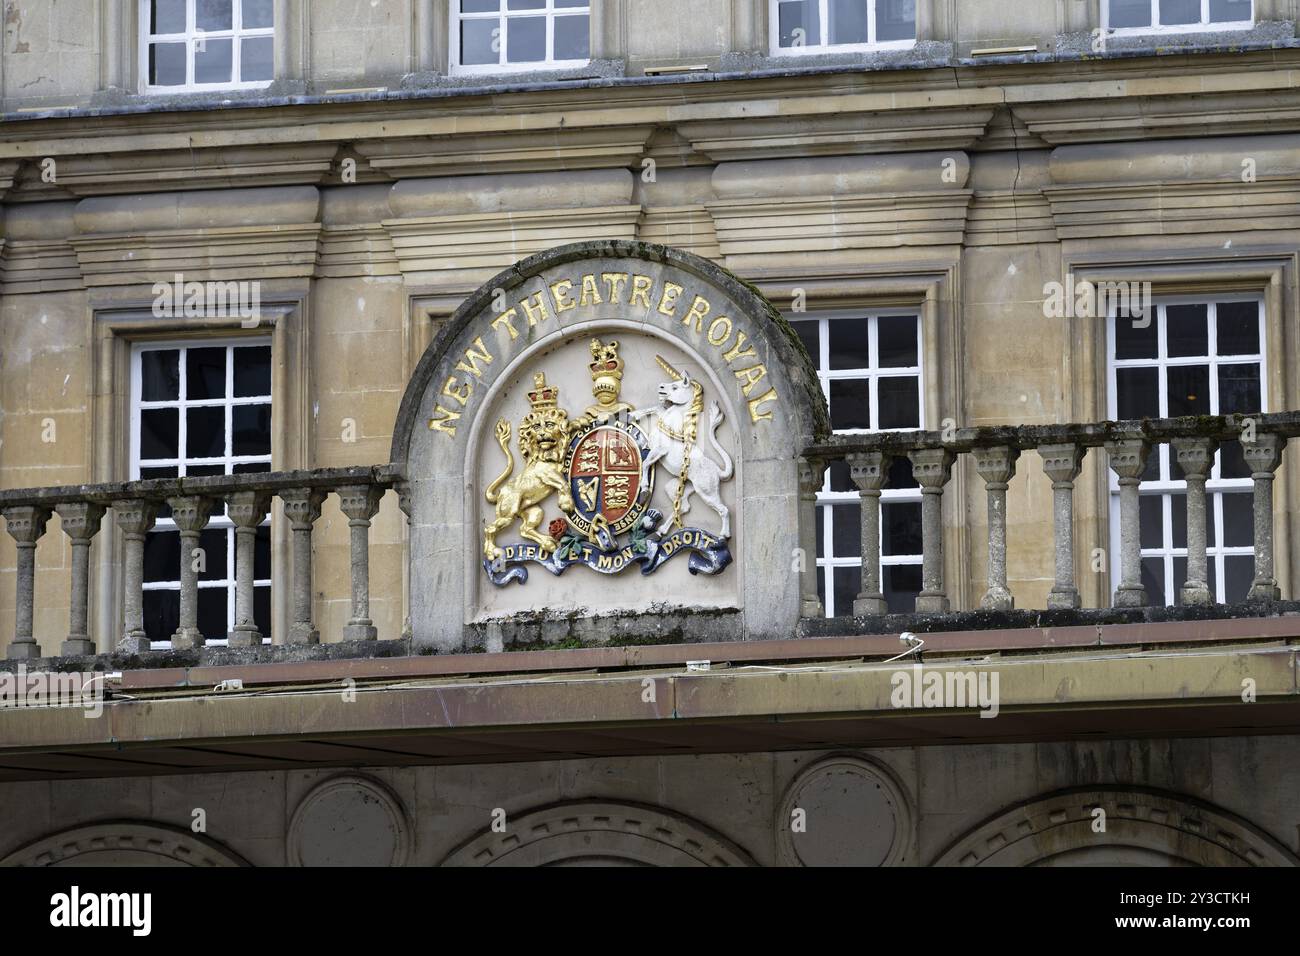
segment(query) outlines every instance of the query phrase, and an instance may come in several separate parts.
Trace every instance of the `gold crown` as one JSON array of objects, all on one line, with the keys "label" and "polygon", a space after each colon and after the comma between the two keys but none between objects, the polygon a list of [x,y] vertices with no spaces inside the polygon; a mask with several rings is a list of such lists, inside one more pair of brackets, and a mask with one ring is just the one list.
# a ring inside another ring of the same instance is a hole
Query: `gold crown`
[{"label": "gold crown", "polygon": [[546,384],[545,373],[540,372],[535,375],[535,388],[528,393],[528,399],[534,410],[558,407],[559,387]]},{"label": "gold crown", "polygon": [[604,344],[598,339],[593,339],[589,345],[594,360],[589,367],[593,383],[593,392],[598,395],[603,392],[617,396],[623,374],[624,362],[618,355],[619,344],[616,340]]}]

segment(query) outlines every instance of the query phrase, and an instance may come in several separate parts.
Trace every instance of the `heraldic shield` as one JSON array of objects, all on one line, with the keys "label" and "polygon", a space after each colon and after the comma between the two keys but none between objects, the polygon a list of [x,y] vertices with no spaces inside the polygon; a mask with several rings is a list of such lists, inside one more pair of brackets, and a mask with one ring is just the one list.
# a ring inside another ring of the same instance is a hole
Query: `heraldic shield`
[{"label": "heraldic shield", "polygon": [[[687,569],[693,574],[718,574],[733,561],[728,545],[730,515],[718,496],[718,483],[732,478],[733,464],[715,436],[722,417],[716,402],[706,423],[703,419],[703,387],[660,359],[660,366],[674,378],[658,387],[659,404],[639,410],[619,399],[624,366],[616,342],[591,341],[592,392],[597,402],[574,419],[560,406],[559,389],[539,373],[533,390],[526,393],[531,410],[519,424],[519,447],[525,467],[516,475],[509,422],[498,421],[495,433],[507,467],[484,495],[495,508],[495,519],[485,524],[483,566],[488,577],[497,587],[528,580],[527,564],[538,564],[556,576],[578,563],[602,574],[618,574],[635,564],[647,575],[678,554],[689,554]],[[719,533],[682,525],[692,491],[717,512],[723,524]],[[665,467],[677,480],[669,516],[652,506],[657,467]],[[524,542],[498,545],[496,537],[517,520]],[[700,440],[706,437],[725,463],[721,466],[706,456]],[[563,515],[542,526],[546,509],[553,502]]]}]

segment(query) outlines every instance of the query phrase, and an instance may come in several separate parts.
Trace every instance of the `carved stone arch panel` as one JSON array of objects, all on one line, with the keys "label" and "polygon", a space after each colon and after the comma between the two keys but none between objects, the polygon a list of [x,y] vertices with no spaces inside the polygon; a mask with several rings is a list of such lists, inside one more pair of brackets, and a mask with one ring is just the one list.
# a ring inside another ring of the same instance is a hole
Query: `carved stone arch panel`
[{"label": "carved stone arch panel", "polygon": [[75,827],[43,837],[15,851],[0,861],[2,867],[131,866],[169,867],[174,866],[213,866],[218,867],[249,866],[241,857],[211,840],[182,829],[148,822],[114,821]]},{"label": "carved stone arch panel", "polygon": [[[1276,840],[1251,823],[1215,806],[1184,795],[1147,789],[1079,788],[1042,796],[995,815],[964,835],[936,858],[935,866],[1045,866],[1074,865],[1221,866],[1297,866],[1300,860]],[[1104,833],[1094,829],[1098,809],[1105,810]]]},{"label": "carved stone arch panel", "polygon": [[600,801],[577,801],[534,809],[508,819],[506,833],[484,832],[459,847],[444,860],[441,866],[572,866],[576,865],[681,866],[756,866],[746,851],[702,824],[667,809],[631,803]]}]

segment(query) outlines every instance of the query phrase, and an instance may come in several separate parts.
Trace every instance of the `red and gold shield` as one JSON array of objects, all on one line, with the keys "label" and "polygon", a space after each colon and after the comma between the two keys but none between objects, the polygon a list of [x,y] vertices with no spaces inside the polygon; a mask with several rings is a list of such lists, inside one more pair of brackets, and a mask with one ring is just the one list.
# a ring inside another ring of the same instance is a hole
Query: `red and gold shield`
[{"label": "red and gold shield", "polygon": [[568,520],[578,533],[588,537],[593,531],[593,522],[598,526],[607,525],[616,536],[633,527],[645,511],[649,501],[653,476],[643,489],[641,479],[643,460],[649,449],[648,442],[639,428],[630,422],[616,420],[592,428],[575,438],[570,447],[566,465],[575,508]]}]

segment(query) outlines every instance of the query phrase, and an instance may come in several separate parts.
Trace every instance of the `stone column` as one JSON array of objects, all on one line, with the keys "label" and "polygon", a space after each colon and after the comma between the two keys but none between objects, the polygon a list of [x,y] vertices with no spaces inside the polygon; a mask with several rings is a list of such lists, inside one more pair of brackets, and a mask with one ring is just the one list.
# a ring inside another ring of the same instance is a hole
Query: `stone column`
[{"label": "stone column", "polygon": [[216,502],[211,499],[199,496],[186,496],[167,499],[173,513],[173,519],[180,533],[179,565],[180,577],[180,609],[178,630],[172,635],[172,647],[179,650],[202,648],[204,637],[198,627],[198,572],[195,565],[195,552],[200,546],[200,536],[208,521]]},{"label": "stone column", "polygon": [[286,516],[291,524],[293,540],[293,621],[291,625],[287,643],[319,644],[319,633],[312,623],[312,533],[314,522],[319,517],[325,493],[314,489],[303,488],[284,491],[280,494]]},{"label": "stone column", "polygon": [[879,451],[847,456],[852,479],[860,490],[861,532],[861,590],[854,602],[854,616],[873,616],[888,614],[887,603],[882,594],[880,568],[880,507],[881,491],[887,479],[890,459]]},{"label": "stone column", "polygon": [[97,650],[88,632],[89,604],[89,552],[92,539],[99,529],[105,510],[102,506],[88,502],[75,502],[57,505],[55,511],[59,516],[62,529],[69,537],[72,545],[70,615],[69,636],[62,646],[61,652],[64,656],[93,655]]},{"label": "stone column", "polygon": [[801,578],[801,616],[811,618],[824,616],[824,608],[818,595],[817,576],[817,550],[816,523],[818,519],[817,494],[822,488],[827,464],[824,460],[802,458],[798,461],[799,501],[799,546],[804,556]]},{"label": "stone column", "polygon": [[236,548],[236,603],[235,624],[228,636],[228,647],[262,647],[263,637],[257,627],[255,617],[255,560],[257,531],[266,519],[269,510],[270,496],[266,492],[249,491],[234,493],[227,502],[227,513],[235,526]]},{"label": "stone column", "polygon": [[131,654],[142,654],[152,648],[144,627],[143,602],[143,570],[145,545],[148,532],[154,527],[159,507],[157,502],[140,498],[114,502],[112,506],[117,523],[123,533],[124,543],[123,566],[123,603],[124,609],[123,630],[117,647],[118,651]]},{"label": "stone column", "polygon": [[[409,611],[409,599],[411,583],[409,578],[410,568],[409,558],[403,565],[403,586],[407,597],[404,615],[402,639],[408,641],[412,640],[413,634]],[[408,530],[411,516],[410,483],[406,481],[402,481],[394,485],[398,495],[399,508],[407,520]]]},{"label": "stone column", "polygon": [[1120,556],[1121,580],[1114,594],[1113,603],[1115,607],[1143,607],[1147,605],[1147,595],[1141,582],[1140,523],[1139,487],[1150,449],[1149,444],[1142,438],[1132,438],[1105,442],[1111,469],[1119,476],[1120,494]]},{"label": "stone column", "polygon": [[1044,472],[1053,482],[1055,582],[1048,596],[1048,609],[1077,609],[1082,604],[1075,580],[1073,528],[1073,497],[1074,483],[1079,474],[1086,449],[1075,443],[1041,445],[1037,450],[1043,462]]},{"label": "stone column", "polygon": [[344,640],[377,640],[377,632],[369,613],[369,559],[368,538],[372,520],[377,512],[385,489],[375,485],[358,485],[338,488],[341,510],[349,519],[350,541],[352,617],[344,629]]},{"label": "stone column", "polygon": [[909,453],[914,478],[922,487],[922,527],[923,539],[922,590],[916,600],[916,613],[946,613],[951,609],[944,585],[943,528],[942,501],[943,489],[950,478],[954,455],[947,448],[917,449]]},{"label": "stone column", "polygon": [[1006,495],[1009,482],[1014,475],[1020,451],[1006,445],[989,448],[980,448],[973,451],[977,471],[986,483],[988,526],[988,588],[980,604],[981,608],[993,610],[1009,610],[1014,608],[1014,598],[1007,586],[1006,527]]},{"label": "stone column", "polygon": [[1218,443],[1211,438],[1179,438],[1172,440],[1171,446],[1178,464],[1184,473],[1186,480],[1187,578],[1181,590],[1181,600],[1184,605],[1207,605],[1215,602],[1208,586],[1206,482],[1209,472],[1213,465]]},{"label": "stone column", "polygon": [[1255,576],[1247,599],[1253,601],[1276,601],[1280,599],[1280,590],[1274,576],[1273,525],[1273,484],[1274,472],[1280,464],[1286,438],[1271,434],[1258,434],[1253,441],[1241,441],[1244,458],[1251,469],[1254,486],[1254,554]]},{"label": "stone column", "polygon": [[34,637],[33,621],[34,615],[34,583],[37,543],[44,533],[50,514],[48,509],[35,506],[16,506],[3,510],[7,530],[17,545],[17,554],[14,637],[8,648],[8,659],[13,660],[34,660],[41,658],[41,650]]}]

